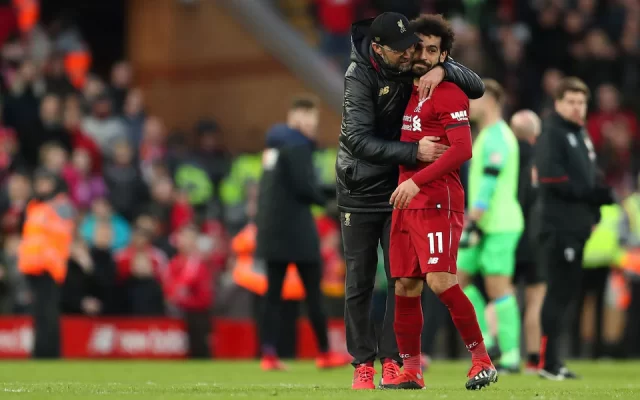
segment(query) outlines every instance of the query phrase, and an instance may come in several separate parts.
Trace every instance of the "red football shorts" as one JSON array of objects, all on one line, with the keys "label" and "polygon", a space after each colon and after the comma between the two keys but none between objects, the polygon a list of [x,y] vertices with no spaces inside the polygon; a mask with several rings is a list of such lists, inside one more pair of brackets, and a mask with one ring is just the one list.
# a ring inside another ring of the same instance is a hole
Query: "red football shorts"
[{"label": "red football shorts", "polygon": [[429,272],[447,272],[457,274],[457,254],[464,221],[464,214],[440,209],[397,209],[393,211],[390,238],[390,269],[392,278],[424,278]]}]

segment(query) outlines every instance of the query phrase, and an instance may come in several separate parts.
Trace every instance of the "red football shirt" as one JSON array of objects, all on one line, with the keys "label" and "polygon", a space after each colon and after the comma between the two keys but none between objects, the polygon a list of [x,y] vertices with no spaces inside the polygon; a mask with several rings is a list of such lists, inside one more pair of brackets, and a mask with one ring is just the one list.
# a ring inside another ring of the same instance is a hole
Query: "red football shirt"
[{"label": "red football shirt", "polygon": [[435,90],[429,100],[420,102],[418,92],[415,86],[404,115],[401,133],[401,141],[408,142],[417,142],[425,136],[434,136],[442,138],[437,142],[451,147],[434,163],[419,163],[415,166],[400,166],[400,173],[399,184],[410,178],[422,189],[409,204],[408,209],[419,209],[440,208],[458,212],[464,212],[465,197],[459,174],[460,167],[471,156],[471,135],[468,117],[469,113],[469,100],[462,90],[452,83],[443,81]]}]

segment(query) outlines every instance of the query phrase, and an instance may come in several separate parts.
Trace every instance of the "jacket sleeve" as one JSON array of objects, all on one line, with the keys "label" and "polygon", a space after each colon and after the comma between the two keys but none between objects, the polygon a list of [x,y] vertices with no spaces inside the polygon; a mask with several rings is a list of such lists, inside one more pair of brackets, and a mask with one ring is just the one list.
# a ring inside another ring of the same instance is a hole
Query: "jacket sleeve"
[{"label": "jacket sleeve", "polygon": [[445,70],[445,80],[455,84],[471,99],[477,99],[482,97],[485,90],[485,86],[481,78],[472,70],[448,57],[446,61],[442,65]]},{"label": "jacket sleeve", "polygon": [[286,160],[286,170],[291,184],[291,188],[301,200],[310,204],[324,205],[326,199],[324,195],[320,184],[315,174],[312,159],[312,151],[305,146],[295,146],[285,150],[284,156]]},{"label": "jacket sleeve", "polygon": [[549,128],[540,135],[537,142],[535,152],[535,162],[538,172],[540,188],[554,194],[554,195],[567,201],[585,201],[592,190],[570,178],[565,166],[566,158],[563,150],[566,146],[563,135]]},{"label": "jacket sleeve", "polygon": [[[343,117],[341,130],[340,141],[351,153],[354,157],[377,164],[389,164],[416,165],[418,144],[405,142],[384,140],[375,136],[375,116],[376,108],[374,98],[378,95],[377,88],[373,88],[365,77],[356,76],[359,70],[355,69],[348,72],[345,78],[345,90],[343,108]],[[393,106],[406,106],[397,104]]]}]

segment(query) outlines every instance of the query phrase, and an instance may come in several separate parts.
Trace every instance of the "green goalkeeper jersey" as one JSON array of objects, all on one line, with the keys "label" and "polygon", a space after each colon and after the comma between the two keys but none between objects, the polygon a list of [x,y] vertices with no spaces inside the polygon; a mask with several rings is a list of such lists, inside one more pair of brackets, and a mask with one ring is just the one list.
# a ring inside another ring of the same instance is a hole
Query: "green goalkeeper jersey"
[{"label": "green goalkeeper jersey", "polygon": [[469,173],[468,191],[469,209],[476,207],[486,209],[478,225],[485,233],[522,232],[524,225],[523,213],[517,198],[519,174],[519,147],[517,139],[505,121],[500,121],[483,129],[475,140],[473,147],[473,153]]}]

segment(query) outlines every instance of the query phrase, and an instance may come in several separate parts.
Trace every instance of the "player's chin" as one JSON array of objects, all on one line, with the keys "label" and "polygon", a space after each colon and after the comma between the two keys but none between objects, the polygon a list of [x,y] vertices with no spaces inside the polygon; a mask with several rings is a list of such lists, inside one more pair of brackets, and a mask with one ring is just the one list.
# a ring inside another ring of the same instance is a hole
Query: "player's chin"
[{"label": "player's chin", "polygon": [[430,69],[426,66],[422,64],[414,64],[412,68],[412,72],[417,76],[422,76],[426,74],[429,70]]}]

